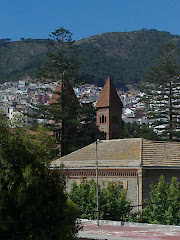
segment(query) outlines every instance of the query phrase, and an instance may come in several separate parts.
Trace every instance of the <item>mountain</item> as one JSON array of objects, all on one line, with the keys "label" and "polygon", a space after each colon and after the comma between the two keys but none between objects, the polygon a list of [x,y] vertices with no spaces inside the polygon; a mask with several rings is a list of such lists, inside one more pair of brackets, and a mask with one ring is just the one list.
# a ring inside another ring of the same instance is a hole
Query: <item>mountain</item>
[{"label": "mountain", "polygon": [[[147,73],[148,69],[157,63],[157,58],[159,50],[169,41],[173,41],[180,48],[180,36],[171,34],[167,32],[143,29],[139,31],[125,32],[116,32],[100,34],[83,39],[76,42],[78,48],[81,65],[79,73],[80,77],[86,81],[100,85],[103,85],[108,76],[111,76],[116,87],[123,86],[127,84],[137,84],[143,80],[143,75]],[[0,82],[17,80],[27,74],[35,78],[36,66],[45,62],[47,52],[52,50],[48,43],[48,40],[44,39],[30,39],[13,42],[6,39],[0,39]]]},{"label": "mountain", "polygon": [[1,39],[0,42],[0,81],[1,83],[7,81],[16,81],[28,74],[32,77],[35,77],[36,67],[38,65],[44,62],[46,58],[46,53],[48,50],[48,40],[38,39],[30,39],[12,42],[9,41],[5,39]]}]

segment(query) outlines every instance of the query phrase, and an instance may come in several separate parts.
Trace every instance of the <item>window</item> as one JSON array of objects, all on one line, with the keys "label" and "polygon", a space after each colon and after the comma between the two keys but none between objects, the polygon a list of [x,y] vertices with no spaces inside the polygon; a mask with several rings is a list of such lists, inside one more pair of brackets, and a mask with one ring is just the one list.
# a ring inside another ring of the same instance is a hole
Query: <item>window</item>
[{"label": "window", "polygon": [[100,118],[100,123],[106,123],[106,116],[104,115],[103,114]]},{"label": "window", "polygon": [[102,123],[104,123],[104,115],[102,115]]}]

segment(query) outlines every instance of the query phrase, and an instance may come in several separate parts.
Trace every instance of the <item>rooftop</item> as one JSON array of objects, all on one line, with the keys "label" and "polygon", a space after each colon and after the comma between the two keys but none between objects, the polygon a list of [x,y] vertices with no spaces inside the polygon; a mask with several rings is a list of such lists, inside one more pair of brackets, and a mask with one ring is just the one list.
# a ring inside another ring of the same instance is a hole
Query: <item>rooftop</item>
[{"label": "rooftop", "polygon": [[[175,167],[180,168],[180,142],[160,142],[147,140],[140,138],[130,138],[126,139],[100,140],[97,145],[97,155],[99,168],[137,168],[142,166],[145,167]],[[51,163],[51,167],[59,167],[63,162],[65,168],[69,168],[73,169],[78,168],[95,168],[96,160],[96,143],[91,144],[87,146],[69,154],[56,160]]]},{"label": "rooftop", "polygon": [[107,107],[111,107],[115,106],[116,107],[121,107],[122,109],[122,103],[120,99],[112,82],[110,77],[108,77],[105,84],[103,88],[100,96],[97,102],[96,107],[96,108]]}]

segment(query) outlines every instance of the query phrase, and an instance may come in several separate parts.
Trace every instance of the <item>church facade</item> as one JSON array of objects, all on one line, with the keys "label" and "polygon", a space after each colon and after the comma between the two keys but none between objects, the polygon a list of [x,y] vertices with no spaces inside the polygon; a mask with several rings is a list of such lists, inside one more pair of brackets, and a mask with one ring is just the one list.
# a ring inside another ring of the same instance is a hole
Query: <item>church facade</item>
[{"label": "church facade", "polygon": [[52,162],[51,167],[53,169],[59,169],[62,163],[64,166],[64,170],[67,175],[67,189],[69,192],[73,182],[80,183],[84,178],[88,182],[92,177],[95,181],[96,175],[96,151],[97,153],[99,183],[111,181],[120,184],[127,193],[127,198],[131,200],[131,204],[135,206],[135,210],[141,209],[144,199],[149,197],[149,185],[157,182],[161,175],[165,175],[165,180],[170,182],[172,177],[176,176],[180,182],[180,142],[159,142],[147,140],[140,138],[130,138],[127,139],[100,140],[97,144],[93,143],[83,148],[69,154],[57,160]]}]

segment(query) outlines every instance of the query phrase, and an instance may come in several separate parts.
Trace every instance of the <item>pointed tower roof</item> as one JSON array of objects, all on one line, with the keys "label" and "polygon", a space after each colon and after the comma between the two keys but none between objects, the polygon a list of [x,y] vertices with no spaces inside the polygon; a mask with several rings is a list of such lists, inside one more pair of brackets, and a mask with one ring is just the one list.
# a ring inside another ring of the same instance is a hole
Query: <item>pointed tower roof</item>
[{"label": "pointed tower roof", "polygon": [[49,101],[50,106],[52,104],[57,104],[59,102],[61,91],[62,93],[62,83],[63,82],[59,81]]},{"label": "pointed tower roof", "polygon": [[96,108],[109,107],[121,107],[122,109],[122,103],[113,84],[110,77],[108,77],[105,84],[103,88],[100,96],[97,102],[96,107]]},{"label": "pointed tower roof", "polygon": [[50,106],[52,104],[58,104],[60,101],[62,95],[62,91],[68,96],[69,100],[70,101],[75,103],[75,102],[79,103],[76,96],[74,91],[70,83],[68,82],[70,81],[65,81],[64,84],[63,88],[62,85],[62,81],[60,80],[57,85],[49,101]]}]

